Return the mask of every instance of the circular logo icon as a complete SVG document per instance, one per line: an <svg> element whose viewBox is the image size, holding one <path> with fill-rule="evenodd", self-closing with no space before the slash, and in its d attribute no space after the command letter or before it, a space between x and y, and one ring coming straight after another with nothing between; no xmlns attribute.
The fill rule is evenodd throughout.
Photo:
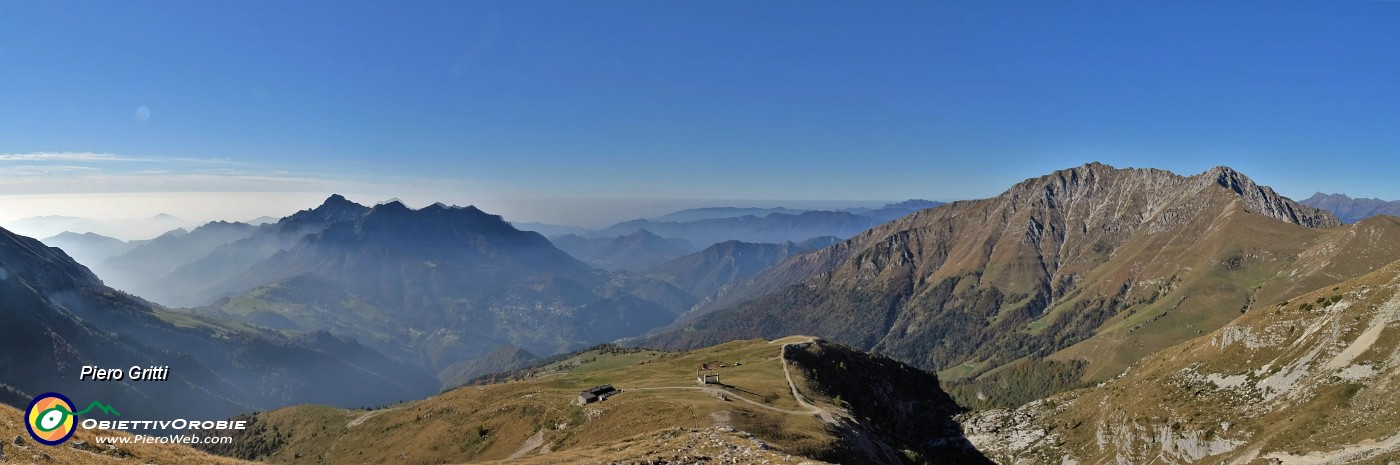
<svg viewBox="0 0 1400 465"><path fill-rule="evenodd" d="M76 430L75 419L73 414L74 406L71 400L61 394L55 393L45 393L35 398L31 403L26 413L26 427L31 437L40 443L51 446L55 446L63 443L72 437Z"/></svg>

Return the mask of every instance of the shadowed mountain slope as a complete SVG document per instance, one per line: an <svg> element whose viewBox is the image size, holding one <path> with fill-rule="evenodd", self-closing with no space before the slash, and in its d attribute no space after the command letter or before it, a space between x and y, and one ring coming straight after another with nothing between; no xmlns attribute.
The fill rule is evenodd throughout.
<svg viewBox="0 0 1400 465"><path fill-rule="evenodd" d="M319 333L293 338L244 326L191 318L187 315L170 313L132 296L106 287L87 269L56 249L0 228L0 315L6 323L0 327L0 382L30 395L59 390L79 402L97 400L122 406L145 419L219 417L246 410L306 402L357 405L407 398L430 392L435 383L420 370L389 361L373 351ZM170 366L168 382L116 381L79 381L79 371L86 365L125 370L132 366ZM335 389L352 382L359 388L353 390Z"/></svg>

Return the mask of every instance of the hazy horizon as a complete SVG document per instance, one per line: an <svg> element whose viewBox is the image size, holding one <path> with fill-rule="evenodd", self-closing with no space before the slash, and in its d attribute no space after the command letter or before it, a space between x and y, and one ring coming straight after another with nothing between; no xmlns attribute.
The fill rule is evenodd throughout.
<svg viewBox="0 0 1400 465"><path fill-rule="evenodd" d="M174 216L187 228L213 221L247 222L262 217L282 218L298 211L315 207L331 194L297 193L199 193L89 194L85 196L0 196L0 205L9 205L5 212L11 216L0 217L0 226L24 235L26 227L11 228L17 221L51 217L67 217L108 222L143 221L162 214ZM415 210L438 202L459 206L474 205L489 213L501 215L513 223L540 223L596 229L633 219L653 218L684 209L711 207L738 207L812 209L816 210L880 206L911 199L867 200L776 200L754 199L608 199L604 198L544 199L511 199L489 203L472 203L397 197L377 197L336 192L352 201L371 206L396 198ZM147 239L171 230L147 227L136 232L115 233L111 236L124 240ZM210 215L203 202L223 201L220 207L226 213L220 216ZM36 231L33 235L41 239L54 234ZM114 206L130 215L111 214Z"/></svg>
<svg viewBox="0 0 1400 465"><path fill-rule="evenodd" d="M1119 167L1154 167L1188 175L1226 164L1296 200L1318 192L1400 200L1400 188L1388 174L1400 171L1400 89L1387 78L1400 72L1400 57L1388 45L1400 38L1400 2L1325 2L1275 9L1233 4L1131 4L1095 1L1069 4L907 3L876 9L845 3L610 4L486 2L423 4L145 4L50 8L45 4L10 3L0 18L0 220L49 215L138 219L162 212L193 220L238 220L289 214L337 192L367 204L396 196L413 204L474 204L515 221L595 226L697 206L770 206L822 199L863 202L986 198L1024 179L1096 161Z"/></svg>
<svg viewBox="0 0 1400 465"><path fill-rule="evenodd" d="M137 192L0 195L0 227L41 239L68 229L50 227L38 229L22 226L16 221L47 217L68 217L97 220L107 229L80 227L71 232L95 232L125 240L148 239L173 229L158 224L171 225L175 222L142 224L142 220L161 214L172 215L186 229L212 221L247 222L261 217L282 218L298 211L315 207L331 194L340 194L358 203L370 206L396 198L414 209L440 202L451 205L473 205L514 223L540 223L598 229L628 220L653 218L680 210L708 207L729 207L786 208L822 210L876 206L913 199L941 201L969 200L993 197L1022 179L1014 179L995 185L983 186L967 196L939 196L919 195L882 199L763 199L572 197L537 198L525 197L473 197L450 190L442 197L416 186L404 186L405 194L396 195L390 187L382 186L368 193L351 190L332 190L321 192ZM1290 198L1301 201L1316 192L1345 194L1361 198L1352 192L1330 192L1315 188L1269 184L1268 179L1253 178L1262 185L1269 185ZM1207 168L1191 171L1172 171L1185 176L1196 174ZM349 189L364 186L353 183L343 183ZM1026 178L1048 174L1050 170ZM1079 164L1057 168L1070 168Z"/></svg>

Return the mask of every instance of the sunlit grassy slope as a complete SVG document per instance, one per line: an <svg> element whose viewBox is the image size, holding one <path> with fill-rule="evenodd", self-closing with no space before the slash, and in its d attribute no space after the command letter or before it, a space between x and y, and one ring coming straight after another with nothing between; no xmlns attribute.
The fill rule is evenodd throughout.
<svg viewBox="0 0 1400 465"><path fill-rule="evenodd" d="M299 406L250 416L253 426L233 447L214 449L219 453L282 464L447 463L517 460L527 463L592 463L636 460L640 461L749 463L824 460L843 463L924 462L945 450L958 455L964 450L950 418L960 410L939 388L936 376L885 357L803 337L738 341L686 352L666 352L605 346L515 374L515 381L460 388L420 401L372 409L347 410L318 406ZM581 406L571 404L581 390L608 383L623 391L602 402ZM697 366L712 365L722 384L703 386L696 382ZM951 458L940 463L985 463Z"/></svg>
<svg viewBox="0 0 1400 465"><path fill-rule="evenodd" d="M647 449L662 449L633 443L662 443L718 426L749 432L785 454L821 453L835 440L826 423L795 401L784 376L780 342L738 341L703 350L680 353L645 351L592 350L537 369L524 381L459 388L428 399L371 410L345 410L319 406L299 406L256 415L255 429L259 439L242 441L243 455L276 463L455 463L529 457L548 452L546 462L579 460L585 463L603 455L646 455ZM581 407L570 404L580 391L599 384L612 384L624 391L606 401ZM697 365L716 362L728 365L715 371L721 376L722 386L701 387L696 381ZM829 401L810 391L811 400L830 406Z"/></svg>

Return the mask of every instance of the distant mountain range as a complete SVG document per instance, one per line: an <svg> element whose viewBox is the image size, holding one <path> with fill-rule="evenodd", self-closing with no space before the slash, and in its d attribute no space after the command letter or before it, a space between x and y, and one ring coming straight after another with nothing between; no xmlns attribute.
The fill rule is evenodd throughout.
<svg viewBox="0 0 1400 465"><path fill-rule="evenodd" d="M192 293L209 304L194 313L211 318L230 318L275 329L294 331L324 331L356 339L391 356L438 372L485 355L501 346L512 345L533 353L552 354L636 334L667 324L696 301L690 295L665 283L640 276L625 277L594 269L559 250L538 233L517 230L499 217L471 207L450 207L437 204L415 211L396 201L367 208L335 196L316 209L305 211L262 229L254 236L225 245L194 265L220 272L203 274L214 278ZM290 241L283 233L316 225L320 230Z"/></svg>
<svg viewBox="0 0 1400 465"><path fill-rule="evenodd" d="M794 216L813 211L825 211L814 209L794 209L781 207L767 208L745 207L706 207L682 210L651 219L657 222L676 222L681 223L712 219L733 218L746 216L765 217L774 213ZM862 207L825 210L843 212L870 217L880 221L888 221L918 210L936 207L945 203L918 199L912 199L901 202L888 204L878 208L870 208Z"/></svg>
<svg viewBox="0 0 1400 465"><path fill-rule="evenodd" d="M1334 215L1292 201L1224 166L1188 178L1152 169L1118 169L1095 163L1024 181L993 199L957 202L901 218L824 249L796 255L710 298L693 312L706 315L648 340L652 346L675 348L697 347L729 340L795 334L817 334L866 350L874 350L922 367L941 370L949 381L975 377L1015 362L1031 360L1045 369L1077 372L1065 379L1113 377L1138 358L1226 324L1254 302L1289 297L1345 277L1361 275L1400 257L1400 228L1392 222L1367 222L1344 228Z"/></svg>
<svg viewBox="0 0 1400 465"><path fill-rule="evenodd" d="M11 231L31 237L52 237L66 232L81 233L92 233L124 240L142 240L155 237L172 230L197 226L198 222L181 219L167 214L159 214L148 218L109 220L62 216L45 216L25 218L7 222L4 226Z"/></svg>
<svg viewBox="0 0 1400 465"><path fill-rule="evenodd" d="M786 215L799 215L813 210L807 209L794 209L779 207L769 208L747 207L706 207L682 210L650 219L657 222L669 222L682 223L713 219L732 218L747 216L764 217L774 213Z"/></svg>
<svg viewBox="0 0 1400 465"><path fill-rule="evenodd" d="M1352 198L1343 194L1324 194L1319 192L1298 203L1328 211L1334 214L1345 223L1354 223L1378 215L1400 216L1400 201L1388 201L1372 198Z"/></svg>
<svg viewBox="0 0 1400 465"><path fill-rule="evenodd" d="M243 223L220 222L211 222L189 231L178 229L147 241L141 241L124 253L96 263L91 267L99 276L103 276L108 285L142 295L159 295L168 284L165 278L181 267L203 258L221 246L248 237L256 231L257 227Z"/></svg>
<svg viewBox="0 0 1400 465"><path fill-rule="evenodd" d="M309 402L335 404L344 406L378 404L432 393L437 383L423 370L392 361L353 342L341 341L325 333L308 333L293 337L241 325L205 320L171 312L105 286L88 270L58 249L45 247L41 242L0 229L0 317L0 382L29 395L58 390L81 402L100 401L121 406L123 411L138 414L140 419L183 418L218 418L246 410ZM87 365L124 370L132 366L168 366L173 374L167 382L116 381L104 382L79 381L79 370ZM357 389L339 389L352 383Z"/></svg>
<svg viewBox="0 0 1400 465"><path fill-rule="evenodd" d="M846 238L882 223L873 218L845 212L813 211L794 215L775 213L762 217L748 216L700 220L689 222L658 222L650 220L634 220L618 224L602 230L589 233L586 237L609 237L624 236L643 229L662 237L683 239L697 245L708 245L729 240L738 240L747 242L776 243L800 241L815 237L832 236Z"/></svg>
<svg viewBox="0 0 1400 465"><path fill-rule="evenodd" d="M744 279L770 267L790 256L810 250L824 248L840 241L835 237L812 238L801 243L786 242L781 244L751 243L736 241L728 241L715 244L699 252L670 260L659 264L647 271L648 275L670 283L698 297L708 296L718 291L729 283Z"/></svg>
<svg viewBox="0 0 1400 465"><path fill-rule="evenodd" d="M335 195L316 207L261 225L216 222L135 242L70 232L45 239L69 249L97 275L58 249L0 229L0 402L19 404L38 389L115 400L153 416L212 415L310 402L344 406L382 404L468 383L513 382L451 391L431 399L361 414L308 406L246 416L261 425L217 452L287 462L388 460L363 435L410 434L428 446L410 458L427 462L519 458L549 450L535 462L588 463L601 457L653 460L656 446L692 458L689 439L678 424L738 425L796 455L847 463L987 462L991 460L1023 463L1262 462L1384 461L1400 450L1387 389L1397 372L1391 324L1400 251L1400 218L1389 216L1391 202L1321 194L1297 203L1225 166L1187 177L1156 169L1124 169L1093 163L1022 181L994 198L942 204L919 201L840 211L726 208L695 209L547 238L478 209L435 204L416 210L392 200L369 207ZM75 383L74 366L171 364L176 383ZM612 382L628 393L601 406L550 409L586 387ZM695 386L694 372L724 361L723 384ZM768 457L729 446L703 460ZM438 417L454 419L442 431L403 426ZM109 287L108 283L159 302L190 308L172 310ZM604 344L611 342L683 351L666 353Z"/></svg>
<svg viewBox="0 0 1400 465"><path fill-rule="evenodd" d="M61 248L69 255L80 263L92 267L109 259L126 253L146 242L147 241L126 241L89 232L85 233L64 232L54 236L42 239L43 243L49 246Z"/></svg>
<svg viewBox="0 0 1400 465"><path fill-rule="evenodd" d="M692 306L698 298L665 282L641 274L615 275L599 268L643 270L695 250L683 240L663 239L642 231L610 240L580 239L578 255L592 257L593 267L576 260L536 233L520 231L498 217L473 208L437 204L415 211L394 200L368 208L334 194L319 206L260 226L215 221L189 231L175 230L149 241L126 242L94 235L65 234L49 239L81 250L106 281L127 291L173 306L194 307L193 314L210 321L232 321L296 334L323 331L361 341L378 351L451 380L482 374L464 364L503 347L519 347L523 353L551 354L638 334L669 323ZM497 361L479 366L504 365Z"/></svg>
<svg viewBox="0 0 1400 465"><path fill-rule="evenodd" d="M576 226L558 225L534 222L512 222L512 225L523 231L533 231L549 237L572 234L584 234L590 231L589 229Z"/></svg>
<svg viewBox="0 0 1400 465"><path fill-rule="evenodd" d="M695 251L695 246L684 239L668 239L655 235L644 229L639 229L631 234L612 238L587 238L573 234L550 237L550 241L557 247L582 261L596 267L609 270L643 271L669 259L675 258Z"/></svg>
<svg viewBox="0 0 1400 465"><path fill-rule="evenodd" d="M853 209L842 211L797 210L781 208L765 209L743 208L710 208L686 210L670 214L654 220L642 219L627 221L603 229L581 234L585 237L598 238L625 236L643 229L662 237L682 239L701 247L730 240L760 243L798 242L816 237L830 236L846 238L886 221L924 209L938 206L942 203L919 200L911 200L873 209Z"/></svg>

